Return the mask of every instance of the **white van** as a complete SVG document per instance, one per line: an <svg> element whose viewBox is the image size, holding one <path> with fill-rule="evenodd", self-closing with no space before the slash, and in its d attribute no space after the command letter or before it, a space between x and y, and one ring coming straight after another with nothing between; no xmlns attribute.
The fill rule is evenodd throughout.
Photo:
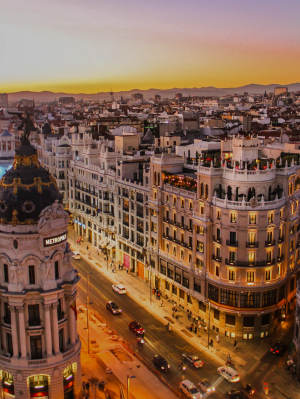
<svg viewBox="0 0 300 399"><path fill-rule="evenodd" d="M240 375L232 368L226 366L221 366L223 367L219 367L217 370L219 374L230 382L238 382L240 379Z"/></svg>
<svg viewBox="0 0 300 399"><path fill-rule="evenodd" d="M120 284L118 285L112 285L112 289L119 294L126 294L126 290L124 286Z"/></svg>

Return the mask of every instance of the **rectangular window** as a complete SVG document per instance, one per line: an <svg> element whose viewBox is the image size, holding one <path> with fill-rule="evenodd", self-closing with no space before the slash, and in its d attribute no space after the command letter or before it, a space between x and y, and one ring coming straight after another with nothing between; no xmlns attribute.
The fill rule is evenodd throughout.
<svg viewBox="0 0 300 399"><path fill-rule="evenodd" d="M167 277L171 279L174 279L174 274L173 270L172 270L168 268L167 271Z"/></svg>
<svg viewBox="0 0 300 399"><path fill-rule="evenodd" d="M228 275L228 279L231 281L235 281L235 271L233 270L229 270Z"/></svg>
<svg viewBox="0 0 300 399"><path fill-rule="evenodd" d="M219 321L220 315L220 311L216 309L215 308L213 314L214 319Z"/></svg>
<svg viewBox="0 0 300 399"><path fill-rule="evenodd" d="M208 298L216 302L219 302L219 288L211 284L208 284Z"/></svg>
<svg viewBox="0 0 300 399"><path fill-rule="evenodd" d="M261 321L261 325L263 326L265 325L269 325L270 323L270 315L269 313L267 314L262 315Z"/></svg>
<svg viewBox="0 0 300 399"><path fill-rule="evenodd" d="M179 291L180 299L183 299L184 301L185 297L185 292L184 291L180 289Z"/></svg>
<svg viewBox="0 0 300 399"><path fill-rule="evenodd" d="M35 284L35 267L33 266L29 266L28 270L29 272L29 284Z"/></svg>
<svg viewBox="0 0 300 399"><path fill-rule="evenodd" d="M266 270L265 273L265 280L267 281L271 280L271 270Z"/></svg>
<svg viewBox="0 0 300 399"><path fill-rule="evenodd" d="M244 317L243 320L243 327L254 327L254 317Z"/></svg>
<svg viewBox="0 0 300 399"><path fill-rule="evenodd" d="M235 326L235 317L234 315L226 314L226 318L225 322L228 326L229 325Z"/></svg>
<svg viewBox="0 0 300 399"><path fill-rule="evenodd" d="M247 282L254 282L254 272L250 271L252 272L247 272Z"/></svg>
<svg viewBox="0 0 300 399"><path fill-rule="evenodd" d="M13 348L12 335L9 333L8 332L6 336L7 338L7 353L9 353L12 357L13 353Z"/></svg>
<svg viewBox="0 0 300 399"><path fill-rule="evenodd" d="M236 252L234 252L230 251L229 254L229 262L230 264L234 264L236 260Z"/></svg>
<svg viewBox="0 0 300 399"><path fill-rule="evenodd" d="M58 316L58 320L60 320L64 319L64 314L62 304L62 300L60 297L58 300L57 312Z"/></svg>
<svg viewBox="0 0 300 399"><path fill-rule="evenodd" d="M231 213L230 216L230 222L232 223L236 223L237 219L237 217L235 213Z"/></svg>
<svg viewBox="0 0 300 399"><path fill-rule="evenodd" d="M271 306L277 303L277 291L275 288L274 290L266 291L263 292L263 301L262 306L264 307Z"/></svg>
<svg viewBox="0 0 300 399"><path fill-rule="evenodd" d="M59 278L59 262L57 261L56 260L54 264L55 268L55 280L58 280Z"/></svg>
<svg viewBox="0 0 300 399"><path fill-rule="evenodd" d="M218 278L219 276L220 269L219 266L216 266L215 270L215 274Z"/></svg>
<svg viewBox="0 0 300 399"><path fill-rule="evenodd" d="M177 295L177 287L176 286L172 285L172 294Z"/></svg>
<svg viewBox="0 0 300 399"><path fill-rule="evenodd" d="M59 348L60 352L62 352L63 354L64 350L64 338L63 329L62 327L59 331Z"/></svg>
<svg viewBox="0 0 300 399"><path fill-rule="evenodd" d="M183 278L183 286L187 288L189 288L189 279L188 279L184 277Z"/></svg>
<svg viewBox="0 0 300 399"><path fill-rule="evenodd" d="M5 283L9 283L9 277L8 270L8 266L7 264L3 264L4 280Z"/></svg>
<svg viewBox="0 0 300 399"><path fill-rule="evenodd" d="M197 251L201 253L204 253L204 243L200 241L197 241Z"/></svg>
<svg viewBox="0 0 300 399"><path fill-rule="evenodd" d="M28 305L29 327L30 326L37 326L41 324L40 317L39 308L39 304L35 304L33 305Z"/></svg>
<svg viewBox="0 0 300 399"><path fill-rule="evenodd" d="M237 306L238 304L238 292L231 290L221 289L221 303L226 305L233 306Z"/></svg>
<svg viewBox="0 0 300 399"><path fill-rule="evenodd" d="M236 242L236 232L230 232L230 244L235 244Z"/></svg>
<svg viewBox="0 0 300 399"><path fill-rule="evenodd" d="M30 339L31 358L32 359L41 359L42 357L42 345L41 336L31 336Z"/></svg>
<svg viewBox="0 0 300 399"><path fill-rule="evenodd" d="M194 282L194 291L201 293L201 285L198 283Z"/></svg>
<svg viewBox="0 0 300 399"><path fill-rule="evenodd" d="M11 323L11 313L9 305L7 302L4 302L4 323L5 323L10 325Z"/></svg>
<svg viewBox="0 0 300 399"><path fill-rule="evenodd" d="M242 292L241 295L241 307L244 308L256 308L260 307L260 292Z"/></svg>
<svg viewBox="0 0 300 399"><path fill-rule="evenodd" d="M170 291L170 284L167 280L165 283L165 289L169 291Z"/></svg>
<svg viewBox="0 0 300 399"><path fill-rule="evenodd" d="M175 272L175 281L180 284L181 284L181 275Z"/></svg>
<svg viewBox="0 0 300 399"><path fill-rule="evenodd" d="M249 217L249 224L256 224L256 214L250 214Z"/></svg>
<svg viewBox="0 0 300 399"><path fill-rule="evenodd" d="M268 216L268 223L273 223L274 219L274 214L273 213L269 213Z"/></svg>
<svg viewBox="0 0 300 399"><path fill-rule="evenodd" d="M221 218L221 212L219 209L217 212L217 220L220 220Z"/></svg>
<svg viewBox="0 0 300 399"><path fill-rule="evenodd" d="M166 275L166 267L162 265L160 267L160 273L164 275Z"/></svg>

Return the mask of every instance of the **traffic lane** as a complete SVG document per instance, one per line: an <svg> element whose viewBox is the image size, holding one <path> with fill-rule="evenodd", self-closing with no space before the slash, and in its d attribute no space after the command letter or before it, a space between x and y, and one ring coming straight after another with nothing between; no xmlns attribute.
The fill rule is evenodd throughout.
<svg viewBox="0 0 300 399"><path fill-rule="evenodd" d="M177 389L181 380L185 379L189 379L196 385L202 378L207 378L213 382L220 382L216 396L217 398L220 391L223 394L233 386L226 381L219 381L217 371L218 364L194 347L174 331L168 332L165 328L164 324L149 313L145 307L139 304L127 295L119 295L113 291L111 282L104 276L83 260L74 262L80 272L82 278L79 286L86 295L86 273L91 271L94 273L90 275L90 299L93 303L90 308L98 311L101 316L105 318L115 331L140 352L141 356L151 363L154 355L159 354L165 357L171 366L171 370L163 374L164 378ZM185 374L177 368L182 359L182 353L198 355L204 362L203 368L196 369L188 365ZM128 329L128 325L131 320L136 320L142 324L146 331L146 345L142 348L137 344L135 335ZM122 315L115 316L106 310L105 303L110 300L115 301L122 310ZM240 389L236 382L233 387Z"/></svg>

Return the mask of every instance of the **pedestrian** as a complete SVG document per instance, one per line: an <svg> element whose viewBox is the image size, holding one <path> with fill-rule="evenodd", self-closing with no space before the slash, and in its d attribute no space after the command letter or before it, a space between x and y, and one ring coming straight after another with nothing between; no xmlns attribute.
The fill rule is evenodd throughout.
<svg viewBox="0 0 300 399"><path fill-rule="evenodd" d="M198 328L196 324L194 330L195 334L197 334L197 330Z"/></svg>
<svg viewBox="0 0 300 399"><path fill-rule="evenodd" d="M114 268L112 268L112 272L114 273Z"/></svg>
<svg viewBox="0 0 300 399"><path fill-rule="evenodd" d="M234 348L235 348L237 343L235 339L234 342Z"/></svg>
<svg viewBox="0 0 300 399"><path fill-rule="evenodd" d="M175 315L174 311L173 310L172 316L174 319Z"/></svg>
<svg viewBox="0 0 300 399"><path fill-rule="evenodd" d="M118 267L120 271L121 268L121 265L119 263Z"/></svg>
<svg viewBox="0 0 300 399"><path fill-rule="evenodd" d="M200 333L201 330L201 324L198 324L198 329Z"/></svg>
<svg viewBox="0 0 300 399"><path fill-rule="evenodd" d="M90 385L88 381L85 386L87 391L88 394L89 392Z"/></svg>
<svg viewBox="0 0 300 399"><path fill-rule="evenodd" d="M163 305L163 300L161 300L161 308Z"/></svg>
<svg viewBox="0 0 300 399"><path fill-rule="evenodd" d="M218 334L216 337L217 343L220 343L220 336Z"/></svg>
<svg viewBox="0 0 300 399"><path fill-rule="evenodd" d="M83 396L85 394L85 390L86 384L84 381L82 382Z"/></svg>
<svg viewBox="0 0 300 399"><path fill-rule="evenodd" d="M210 344L212 348L213 346L213 339L211 339Z"/></svg>
<svg viewBox="0 0 300 399"><path fill-rule="evenodd" d="M89 246L87 246L87 250L89 250Z"/></svg>
<svg viewBox="0 0 300 399"><path fill-rule="evenodd" d="M126 269L127 275L128 273L128 269Z"/></svg>
<svg viewBox="0 0 300 399"><path fill-rule="evenodd" d="M205 324L204 330L207 334L207 326Z"/></svg>

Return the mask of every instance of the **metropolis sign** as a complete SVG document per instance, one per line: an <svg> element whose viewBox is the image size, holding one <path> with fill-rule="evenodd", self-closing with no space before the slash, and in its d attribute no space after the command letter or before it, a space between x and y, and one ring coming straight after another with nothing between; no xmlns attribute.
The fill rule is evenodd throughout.
<svg viewBox="0 0 300 399"><path fill-rule="evenodd" d="M44 238L44 246L47 247L55 245L63 242L67 240L67 233L65 233L63 234L58 236L46 238Z"/></svg>

